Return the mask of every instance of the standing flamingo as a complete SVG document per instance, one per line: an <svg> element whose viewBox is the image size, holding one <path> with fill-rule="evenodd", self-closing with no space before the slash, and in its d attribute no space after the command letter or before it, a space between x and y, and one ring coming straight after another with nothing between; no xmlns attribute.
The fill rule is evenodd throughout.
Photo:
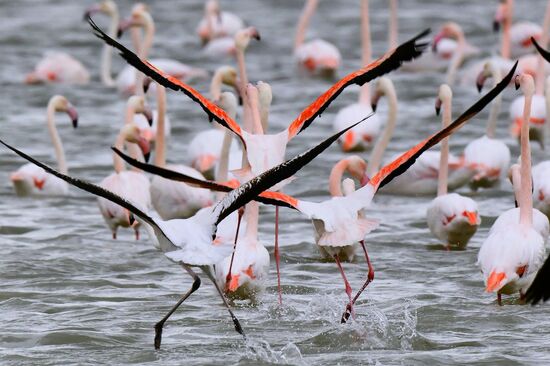
<svg viewBox="0 0 550 366"><path fill-rule="evenodd" d="M448 137L441 142L441 147L439 173L439 180L437 196L429 205L427 211L427 218L428 226L433 235L445 243L448 250L452 247L465 248L469 240L475 233L480 223L480 219L478 213L477 203L470 198L462 196L456 193L447 193L448 162L449 146ZM448 85L442 84L439 90L438 98L436 102L436 111L439 115L440 107L443 106L443 114L442 116L443 128L447 127L451 121L451 109L452 91Z"/></svg>
<svg viewBox="0 0 550 366"><path fill-rule="evenodd" d="M331 145L346 130L343 130L325 140L318 145L299 155L265 172L259 176L231 191L219 203L209 210L202 210L196 215L188 219L175 219L166 221L152 217L128 200L108 190L85 181L68 176L59 172L0 140L2 144L20 156L70 184L95 195L101 197L119 205L131 212L130 221L134 221L134 215L149 228L156 239L158 245L167 257L183 267L186 272L193 278L193 284L191 288L155 326L155 337L154 344L156 349L160 348L163 328L166 321L188 297L200 287L201 281L198 275L193 271L192 267L198 267L205 273L215 286L223 302L230 314L236 331L244 336L241 325L229 306L211 271L211 266L229 254L231 247L215 245L212 240L217 225L231 213L250 201L274 184L293 175ZM295 199L288 198L290 203Z"/></svg>
<svg viewBox="0 0 550 366"><path fill-rule="evenodd" d="M314 39L305 43L306 33L309 22L315 11L319 0L306 0L306 2L298 23L295 39L294 48L294 56L298 64L305 69L312 73L333 77L341 63L341 56L339 50L333 44L321 39Z"/></svg>
<svg viewBox="0 0 550 366"><path fill-rule="evenodd" d="M205 12L204 16L199 23L196 30L197 35L199 36L203 45L207 45L209 43L221 38L232 37L240 30L244 28L244 23L236 14L229 12L220 10L219 2L216 0L208 0L205 4Z"/></svg>
<svg viewBox="0 0 550 366"><path fill-rule="evenodd" d="M377 115L373 115L367 124L361 124L355 130L351 130L346 133L340 141L340 145L343 151L347 152L364 150L373 144L379 133L381 126L381 122ZM372 109L370 105L370 87L368 83L360 87L359 101L342 109L337 113L333 123L333 130L336 131L348 126L352 122L372 113ZM362 61L364 67L372 62L371 49L371 42L368 4L368 0L361 0L361 27L362 49Z"/></svg>
<svg viewBox="0 0 550 366"><path fill-rule="evenodd" d="M149 210L151 206L151 196L149 192L150 183L148 179L143 173L135 171L126 171L123 160L115 154L113 154L113 160L114 172L101 181L100 186L122 196L132 200L144 210ZM134 113L143 113L146 109L143 97L134 96L129 98L127 103L126 120L124 125L120 131L115 142L115 146L119 149L123 149L126 142L137 144L143 155L147 161L150 151L149 142L142 136L139 127L132 122ZM119 226L126 227L134 226L136 240L139 240L139 227L138 223L132 224L127 210L107 199L98 196L98 206L103 217L112 232L113 239L117 239L117 230ZM139 154L135 148L132 152L135 155Z"/></svg>
<svg viewBox="0 0 550 366"><path fill-rule="evenodd" d="M510 164L511 155L508 146L503 142L495 138L496 126L501 104L501 96L498 96L493 103L490 112L485 135L468 143L464 151L464 156L465 164L473 168L476 172L470 182L470 186L473 190L480 188L490 188L500 183L501 179L506 173ZM495 85L500 81L501 75L500 69L493 62L489 61L485 65L484 69L478 77L476 82L478 90L481 91L486 79L492 77Z"/></svg>
<svg viewBox="0 0 550 366"><path fill-rule="evenodd" d="M529 124L525 123L521 128L521 155L520 174L515 174L516 179L520 178L520 189L517 199L519 206L506 212L515 211L520 213L515 215L508 214L506 222L493 225L486 240L482 244L478 257L478 263L483 274L486 286L486 292L496 292L498 304L502 305L501 294L511 294L519 291L521 298L533 280L544 259L546 237L544 237L534 228L533 219L531 168L531 153L529 143ZM521 87L522 91L525 96L524 109L524 119L529 121L531 105L531 100L535 90L533 78L527 74L522 74L515 80L516 88ZM548 220L545 224L548 228Z"/></svg>
<svg viewBox="0 0 550 366"><path fill-rule="evenodd" d="M66 195L69 193L68 184L33 164L27 163L11 174L10 179L18 196L43 195L43 196L62 195ZM55 125L55 112L64 112L68 114L75 129L77 127L78 119L78 115L76 110L64 96L56 95L50 98L47 107L47 123L48 129L55 151L58 166L58 170L64 174L68 172L62 143Z"/></svg>

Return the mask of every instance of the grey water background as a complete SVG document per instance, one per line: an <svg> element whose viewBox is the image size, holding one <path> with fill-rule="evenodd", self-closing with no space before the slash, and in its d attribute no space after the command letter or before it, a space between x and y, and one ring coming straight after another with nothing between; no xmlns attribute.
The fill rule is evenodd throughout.
<svg viewBox="0 0 550 366"><path fill-rule="evenodd" d="M192 284L187 274L152 247L145 236L137 243L130 231L119 231L119 240L113 241L92 196L73 188L69 197L37 199L15 198L7 177L24 162L6 149L0 149L0 365L125 364L152 365L250 365L283 363L299 365L367 364L372 365L478 364L532 365L550 364L550 307L519 306L516 298L506 299L503 307L496 306L493 295L485 294L480 272L475 263L480 245L498 214L514 204L510 185L473 194L464 188L459 192L472 196L479 204L483 223L465 252L447 252L438 248L425 223L425 209L431 197L397 197L379 194L368 213L383 223L366 241L376 272L375 279L356 306L357 319L344 327L338 323L347 298L335 263L322 261L314 244L311 224L296 212L281 210L283 307L277 305L275 265L257 306L237 302L234 309L249 337L245 343L235 332L216 292L206 278L201 288L182 305L165 327L162 350L153 350L153 326ZM100 42L81 19L83 10L92 2L62 0L12 1L0 1L0 111L1 138L41 160L55 163L45 123L45 107L51 94L64 93L77 107L81 116L79 129L73 130L64 115L57 118L71 174L97 182L112 172L110 146L122 122L125 100L99 83ZM247 61L250 79L270 82L274 93L270 132L282 129L331 83L306 77L297 72L291 56L295 25L303 3L295 0L247 1L222 1L222 8L233 11L260 30L262 41L250 45ZM435 32L444 21L455 20L463 26L468 40L488 54L497 50L498 36L490 31L497 1L406 1L400 1L400 37L401 42L429 26ZM194 29L202 15L203 1L148 1L158 30L151 56L168 57L213 70L223 62L209 60L203 57ZM400 100L398 126L387 157L408 148L441 126L432 106L444 73L399 74L391 74ZM347 0L321 1L308 35L327 39L339 47L344 59L340 77L360 66L359 2ZM91 70L93 82L84 86L45 85L30 87L21 81L46 50L64 50L82 61ZM169 112L173 127L168 156L174 162L184 161L187 144L196 132L209 128L205 114L185 96L169 91ZM314 201L327 197L327 181L331 165L344 156L335 145L300 172L286 192ZM294 156L329 135L335 111L357 99L357 88L351 86L312 126L289 143L287 156ZM387 1L370 1L374 56L386 50ZM458 154L470 140L484 134L487 110L451 138L451 150ZM542 22L545 1L516 1L515 19ZM517 143L508 136L507 105L519 93L510 89L505 92L498 133L511 147L514 160L518 154ZM478 98L474 85L454 87L454 113L455 117ZM274 209L263 206L260 237L272 254ZM366 265L360 256L344 267L355 291L366 277ZM534 161L546 159L548 154L533 144ZM132 1L118 1L122 16L130 12ZM125 63L114 55L114 71L120 70ZM200 91L207 92L207 80L195 85ZM96 21L106 29L107 20L97 15ZM387 106L382 102L379 114L384 118Z"/></svg>

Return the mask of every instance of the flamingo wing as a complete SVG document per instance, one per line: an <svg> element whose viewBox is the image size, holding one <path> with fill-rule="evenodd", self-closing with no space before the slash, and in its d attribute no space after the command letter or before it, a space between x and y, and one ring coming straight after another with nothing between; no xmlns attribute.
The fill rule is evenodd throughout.
<svg viewBox="0 0 550 366"><path fill-rule="evenodd" d="M155 175L157 175L167 179L186 183L211 190L221 192L228 192L232 191L234 187L229 184L218 183L213 181L195 178L185 174L168 169L145 163L135 159L127 155L115 147L112 147L113 151L129 164L139 169ZM264 191L253 200L266 204L294 208L291 203L293 199L291 196L278 192Z"/></svg>
<svg viewBox="0 0 550 366"><path fill-rule="evenodd" d="M178 79L167 74L150 63L146 60L142 60L134 53L102 31L89 16L88 21L93 29L96 36L111 46L119 50L119 54L131 65L163 86L171 89L175 91L181 91L195 102L198 103L207 114L210 121L214 120L223 126L229 129L239 137L246 149L246 144L241 134L241 129L237 122L230 117L224 110L216 105L195 89Z"/></svg>
<svg viewBox="0 0 550 366"><path fill-rule="evenodd" d="M38 161L30 156L1 140L0 141L3 145L31 163L43 169L49 173L57 177L70 184L97 196L102 197L127 209L132 213L153 227L156 232L164 236L167 240L171 242L156 221L146 213L127 200L112 192L92 183L63 174L57 171L49 166Z"/></svg>
<svg viewBox="0 0 550 366"><path fill-rule="evenodd" d="M448 126L423 141L401 155L393 161L384 167L369 181L369 185L372 185L377 190L387 184L392 180L406 171L416 160L422 153L430 148L446 137L453 133L478 113L497 96L502 92L509 83L513 76L518 63L516 62L507 75L491 90Z"/></svg>
<svg viewBox="0 0 550 366"><path fill-rule="evenodd" d="M526 293L526 301L534 305L541 301L546 302L550 297L550 286L548 286L548 282L550 278L550 257L548 257L543 265L539 270L535 278Z"/></svg>
<svg viewBox="0 0 550 366"><path fill-rule="evenodd" d="M230 214L256 197L262 192L283 180L290 177L311 161L318 155L325 150L345 132L366 120L367 117L356 123L355 123L331 136L305 152L278 165L253 178L227 194L214 208L213 215L217 224ZM290 205L297 207L299 201L293 198Z"/></svg>
<svg viewBox="0 0 550 366"><path fill-rule="evenodd" d="M542 48L537 42L535 38L531 37L531 40L537 50L542 57L548 62L550 62L550 52Z"/></svg>
<svg viewBox="0 0 550 366"><path fill-rule="evenodd" d="M427 29L410 40L391 50L378 59L366 66L358 70L347 75L336 83L320 96L305 109L300 114L288 127L288 138L289 140L307 128L313 121L316 117L320 115L345 88L353 84L362 85L376 78L392 71L400 67L403 62L409 61L420 56L426 47L428 43L417 43L418 40L428 34L430 30Z"/></svg>

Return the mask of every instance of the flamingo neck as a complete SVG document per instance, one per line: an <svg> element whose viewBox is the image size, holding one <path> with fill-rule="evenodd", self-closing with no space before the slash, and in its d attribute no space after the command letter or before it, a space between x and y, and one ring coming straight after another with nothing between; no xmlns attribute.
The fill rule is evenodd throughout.
<svg viewBox="0 0 550 366"><path fill-rule="evenodd" d="M368 65L371 61L372 57L371 42L370 26L369 17L369 7L368 0L361 0L361 32L362 54L362 62L363 66ZM361 88L359 98L359 103L368 105L370 102L370 87L368 83L365 83Z"/></svg>
<svg viewBox="0 0 550 366"><path fill-rule="evenodd" d="M141 151L137 144L131 143L127 143L126 145L130 156L136 159L142 159ZM123 159L113 152L113 164L116 172L125 170L125 165ZM135 116L135 108L130 104L126 107L125 118L125 124L133 123ZM124 149L125 139L123 135L118 135L120 136L116 139L121 138L120 144L118 146L115 144L116 147L120 150ZM131 169L134 171L141 171L133 166Z"/></svg>
<svg viewBox="0 0 550 366"><path fill-rule="evenodd" d="M229 155L232 142L232 132L227 129L224 132L224 136L221 149L220 155L220 159L218 167L217 178L216 180L219 182L224 182L228 180L228 173Z"/></svg>
<svg viewBox="0 0 550 366"><path fill-rule="evenodd" d="M500 112L501 104L501 96L500 94L493 100L489 115L486 132L487 137L494 138L496 133L496 127L498 116ZM491 69L491 73L493 80L493 85L496 86L501 79L501 73L499 68L494 65L491 61L490 65Z"/></svg>
<svg viewBox="0 0 550 366"><path fill-rule="evenodd" d="M439 196L447 194L448 188L447 189L448 181L448 167L449 145L449 137L442 139L441 143L440 162L439 168L438 187L437 195ZM451 98L444 98L442 102L443 102L443 106L442 121L443 128L447 127L451 122Z"/></svg>
<svg viewBox="0 0 550 366"><path fill-rule="evenodd" d="M388 43L389 49L395 49L398 45L398 4L397 0L390 0L390 11L389 22Z"/></svg>
<svg viewBox="0 0 550 366"><path fill-rule="evenodd" d="M511 53L510 49L511 47L511 37L510 30L512 22L513 6L513 0L508 0L508 12L505 19L503 23L503 30L501 38L501 54L502 58L506 59L510 59Z"/></svg>
<svg viewBox="0 0 550 366"><path fill-rule="evenodd" d="M543 95L544 90L545 76L545 66L546 62L541 55L537 52L537 67L535 79L535 90L537 95ZM546 49L549 39L548 34L550 31L550 0L547 3L543 25L542 37L541 37L539 45L543 48Z"/></svg>
<svg viewBox="0 0 550 366"><path fill-rule="evenodd" d="M54 103L50 102L47 108L47 121L48 129L55 151L57 161L58 165L58 169L61 173L66 174L68 173L63 146L55 124L55 108Z"/></svg>
<svg viewBox="0 0 550 366"><path fill-rule="evenodd" d="M375 175L378 171L380 167L383 155L387 146L393 135L397 118L397 96L394 88L391 84L384 92L388 99L388 114L386 126L383 134L378 140L373 150L368 164L366 173L369 178Z"/></svg>
<svg viewBox="0 0 550 366"><path fill-rule="evenodd" d="M262 135L264 134L261 118L259 104L259 100L258 91L256 87L249 85L247 89L247 96L252 117L253 126L252 133Z"/></svg>
<svg viewBox="0 0 550 366"><path fill-rule="evenodd" d="M109 87L115 86L115 82L113 79L111 74L112 60L112 52L113 48L106 44L103 47L102 57L101 64L101 79L103 84ZM110 15L111 19L108 31L109 36L115 39L117 34L119 23L119 17L118 10L115 9Z"/></svg>
<svg viewBox="0 0 550 366"><path fill-rule="evenodd" d="M532 224L533 207L532 194L531 161L531 154L529 138L529 127L530 123L526 122L530 120L532 99L533 93L525 93L525 98L523 118L523 122L521 125L521 133L520 137L521 143L521 163L520 170L522 179L520 189L520 198L519 202L520 210L520 224L521 224L529 228Z"/></svg>
<svg viewBox="0 0 550 366"><path fill-rule="evenodd" d="M237 48L236 53L236 57L238 66L239 78L239 87L241 95L246 95L246 90L248 83L248 79L246 69L244 49ZM243 127L245 131L251 133L252 131L253 125L250 107L246 99L243 104Z"/></svg>
<svg viewBox="0 0 550 366"><path fill-rule="evenodd" d="M139 47L138 56L143 60L147 59L150 50L152 46L155 32L155 26L154 22L152 18L148 13L144 17L144 34L143 41L139 35L139 31L138 33ZM136 79L135 83L136 95L144 96L143 84L144 78L144 74L136 69Z"/></svg>
<svg viewBox="0 0 550 366"><path fill-rule="evenodd" d="M245 237L252 238L257 238L258 231L259 211L259 205L256 201L252 201L246 205L245 213L246 215L246 224L247 222L246 228ZM256 243L256 240L251 240L250 243Z"/></svg>
<svg viewBox="0 0 550 366"><path fill-rule="evenodd" d="M295 39L294 48L294 52L301 46L302 46L305 40L305 37L309 22L315 11L317 6L318 0L307 0L300 17L297 28Z"/></svg>
<svg viewBox="0 0 550 366"><path fill-rule="evenodd" d="M466 46L465 35L461 32L457 34L457 47L454 54L451 62L447 71L446 80L446 84L453 85L456 75L458 69L462 63L464 58L464 53Z"/></svg>
<svg viewBox="0 0 550 366"><path fill-rule="evenodd" d="M342 178L344 173L347 169L349 165L349 161L347 159L343 159L336 164L331 171L329 178L329 191L332 197L339 197L343 196L341 184Z"/></svg>
<svg viewBox="0 0 550 366"><path fill-rule="evenodd" d="M163 168L166 164L165 130L166 101L166 92L165 87L157 84L157 111L156 126L155 151L155 165Z"/></svg>
<svg viewBox="0 0 550 366"><path fill-rule="evenodd" d="M126 170L125 167L123 159L115 153L113 153L113 166L116 173L119 173ZM121 131L117 136L114 146L121 151L125 150L124 149L125 137L123 131Z"/></svg>
<svg viewBox="0 0 550 366"><path fill-rule="evenodd" d="M216 72L213 77L210 86L210 95L213 101L215 102L219 100L221 95L222 84L223 74L220 72Z"/></svg>

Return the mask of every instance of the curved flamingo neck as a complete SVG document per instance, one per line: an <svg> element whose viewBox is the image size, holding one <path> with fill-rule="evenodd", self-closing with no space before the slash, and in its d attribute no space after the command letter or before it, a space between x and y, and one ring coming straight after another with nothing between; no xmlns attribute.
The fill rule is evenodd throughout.
<svg viewBox="0 0 550 366"><path fill-rule="evenodd" d="M386 126L383 134L378 140L373 150L368 164L366 173L368 177L371 177L378 172L381 164L382 158L387 146L393 135L397 118L397 98L395 89L390 81L388 84L384 84L385 86L383 91L388 100L388 114Z"/></svg>
<svg viewBox="0 0 550 366"><path fill-rule="evenodd" d="M58 169L61 173L66 174L68 173L63 146L55 124L55 115L56 109L54 103L50 101L47 107L47 121L48 129L54 148L58 165Z"/></svg>
<svg viewBox="0 0 550 366"><path fill-rule="evenodd" d="M533 95L532 91L528 91L524 93L525 97L523 116L523 122L521 126L521 134L520 138L521 142L521 166L520 168L522 180L521 184L520 193L521 198L519 203L520 207L520 224L529 227L532 225L533 206L532 195L531 161L531 154L529 138L529 122L524 122L530 120L532 99Z"/></svg>
<svg viewBox="0 0 550 366"><path fill-rule="evenodd" d="M368 65L371 61L372 57L371 42L370 26L369 15L369 7L368 0L361 0L361 32L362 54L362 60L363 66ZM361 88L359 98L359 103L368 105L370 102L370 87L368 83L365 83Z"/></svg>
<svg viewBox="0 0 550 366"><path fill-rule="evenodd" d="M448 188L448 167L449 145L449 138L447 137L441 141L440 163L439 168L438 184L438 188L437 195L439 196L447 194ZM451 113L452 115L451 106L451 96L443 95L442 102L442 124L443 128L447 127L451 122Z"/></svg>
<svg viewBox="0 0 550 366"><path fill-rule="evenodd" d="M487 137L491 138L495 137L496 130L496 126L501 106L501 100L502 102L501 93L493 100L489 115L486 132ZM492 62L490 64L490 70L493 80L493 85L496 86L501 79L501 73L499 68Z"/></svg>
<svg viewBox="0 0 550 366"><path fill-rule="evenodd" d="M165 130L166 102L166 91L164 86L157 84L156 93L157 91L157 114L156 123L155 154L155 165L162 167L166 166Z"/></svg>
<svg viewBox="0 0 550 366"><path fill-rule="evenodd" d="M304 43L305 39L306 32L311 18L315 11L317 6L318 0L307 0L300 17L297 28L295 39L294 48L294 52Z"/></svg>
<svg viewBox="0 0 550 366"><path fill-rule="evenodd" d="M537 67L535 79L535 86L536 94L543 95L544 90L545 78L545 66L546 62L541 55L537 53ZM542 36L539 43L542 48L547 48L549 38L548 34L550 31L550 0L547 3L543 25Z"/></svg>
<svg viewBox="0 0 550 366"><path fill-rule="evenodd" d="M101 79L103 84L109 87L115 86L115 82L113 79L111 74L112 60L112 52L113 48L106 44L103 47L101 65ZM117 9L114 9L110 15L111 18L108 33L112 38L116 38L117 33L119 24L119 14Z"/></svg>
<svg viewBox="0 0 550 366"><path fill-rule="evenodd" d="M341 184L342 178L344 173L347 169L349 165L349 159L344 159L335 164L335 165L332 169L329 178L329 191L332 197L339 197L343 196Z"/></svg>
<svg viewBox="0 0 550 366"><path fill-rule="evenodd" d="M389 0L390 6L389 24L388 41L388 45L389 49L395 49L398 45L398 0Z"/></svg>
<svg viewBox="0 0 550 366"><path fill-rule="evenodd" d="M447 71L446 80L446 84L453 85L456 75L458 69L462 63L464 58L464 53L466 46L466 41L463 33L459 31L456 35L457 45L454 55Z"/></svg>

